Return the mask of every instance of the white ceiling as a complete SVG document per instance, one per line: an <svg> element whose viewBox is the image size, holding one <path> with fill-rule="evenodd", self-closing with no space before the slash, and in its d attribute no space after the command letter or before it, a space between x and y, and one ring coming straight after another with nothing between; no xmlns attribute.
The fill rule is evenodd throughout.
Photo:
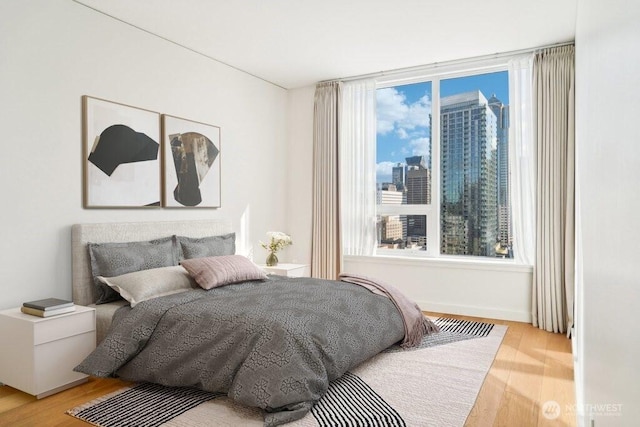
<svg viewBox="0 0 640 427"><path fill-rule="evenodd" d="M84 0L73 0L89 7L287 89L311 85L319 81L529 48L574 40L577 0L321 0Z"/></svg>

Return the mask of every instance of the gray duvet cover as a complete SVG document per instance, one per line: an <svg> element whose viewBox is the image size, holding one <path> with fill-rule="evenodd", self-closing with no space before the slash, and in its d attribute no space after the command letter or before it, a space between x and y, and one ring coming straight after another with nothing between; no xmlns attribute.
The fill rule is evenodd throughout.
<svg viewBox="0 0 640 427"><path fill-rule="evenodd" d="M274 426L302 418L327 390L329 382L403 338L404 328L400 314L391 301L359 286L342 282L317 279L270 276L267 281L245 282L205 291L198 289L140 303L133 309L128 306L118 309L107 337L75 370L91 375L103 377L114 376L137 382L151 382L169 386L185 386L225 393L236 402L266 410L265 425Z"/></svg>

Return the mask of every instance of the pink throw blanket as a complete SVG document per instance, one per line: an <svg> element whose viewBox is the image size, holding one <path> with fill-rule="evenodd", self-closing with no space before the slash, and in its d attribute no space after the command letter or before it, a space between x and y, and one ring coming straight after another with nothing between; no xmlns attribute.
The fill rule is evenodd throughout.
<svg viewBox="0 0 640 427"><path fill-rule="evenodd" d="M419 344L424 336L432 333L439 332L439 327L423 314L419 307L409 299L399 290L390 284L365 276L355 274L341 273L338 278L342 281L362 286L377 294L387 297L393 302L401 314L405 329L405 337L401 344L401 348L409 348Z"/></svg>

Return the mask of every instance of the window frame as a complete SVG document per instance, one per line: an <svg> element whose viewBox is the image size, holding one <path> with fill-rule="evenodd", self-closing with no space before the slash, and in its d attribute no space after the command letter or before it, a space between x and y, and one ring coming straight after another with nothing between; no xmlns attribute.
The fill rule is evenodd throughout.
<svg viewBox="0 0 640 427"><path fill-rule="evenodd" d="M376 204L376 217L384 215L425 215L427 231L427 251L416 251L380 248L376 246L373 257L416 258L437 260L488 263L501 265L511 265L516 264L515 258L507 258L489 257L474 255L452 255L440 253L441 235L441 178L440 151L441 137L440 108L440 86L442 80L508 71L509 55L475 61L462 61L449 63L445 65L434 64L427 68L376 77L376 90L381 89L426 82L431 82L431 116L438 119L431 120L431 204L396 205L392 204ZM511 91L511 81L509 80L509 91Z"/></svg>

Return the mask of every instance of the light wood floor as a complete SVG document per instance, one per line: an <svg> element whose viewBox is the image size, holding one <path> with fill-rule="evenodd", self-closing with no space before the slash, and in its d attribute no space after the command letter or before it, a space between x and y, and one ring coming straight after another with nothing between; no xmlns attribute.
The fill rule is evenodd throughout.
<svg viewBox="0 0 640 427"><path fill-rule="evenodd" d="M571 427L576 423L571 409L575 403L571 343L564 335L545 332L524 323L448 315L456 318L489 322L507 325L508 330L466 423L467 427L510 426L524 427L536 426ZM46 427L51 426L85 426L90 425L64 414L66 410L116 390L128 383L119 380L90 378L89 382L49 397L40 400L7 386L0 386L0 426ZM560 416L552 420L546 419L541 410L546 401L556 401L560 408ZM439 313L427 313L434 316Z"/></svg>

